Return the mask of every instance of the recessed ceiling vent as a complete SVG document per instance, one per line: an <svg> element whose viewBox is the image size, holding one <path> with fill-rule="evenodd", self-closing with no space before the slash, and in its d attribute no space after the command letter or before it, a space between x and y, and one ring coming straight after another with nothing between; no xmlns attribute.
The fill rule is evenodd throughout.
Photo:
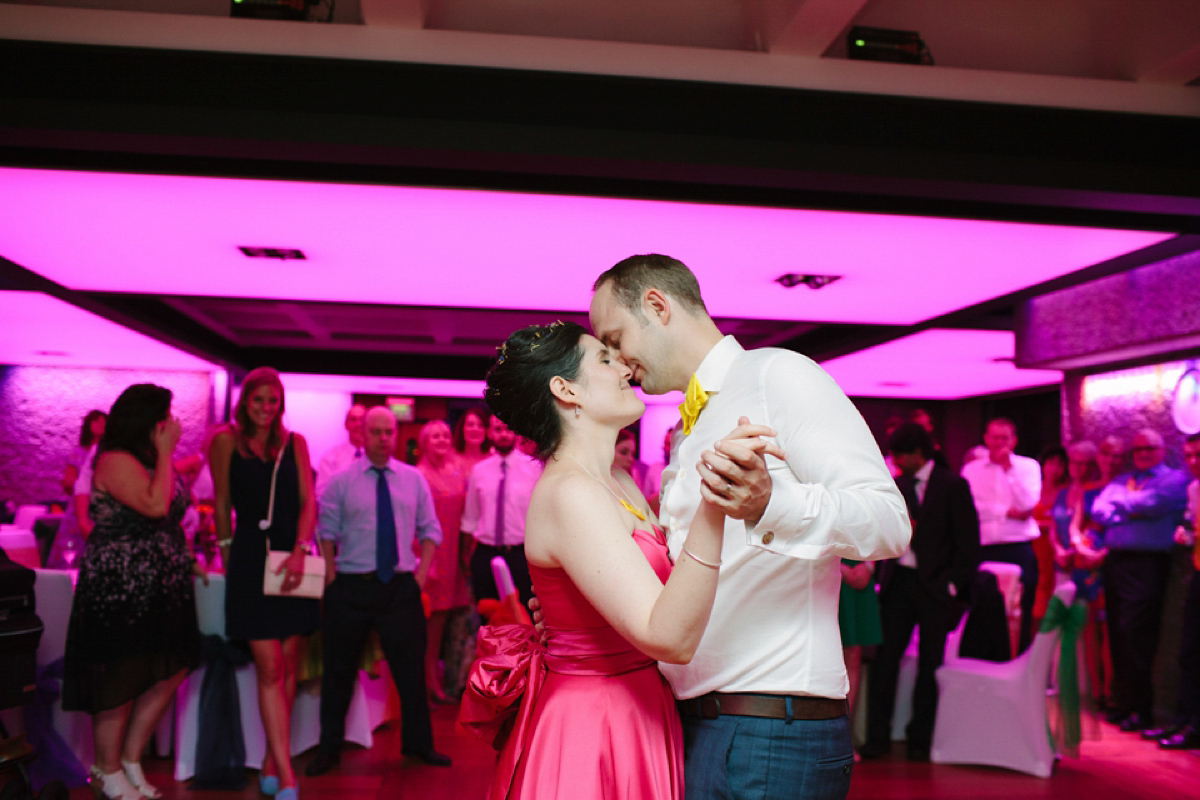
<svg viewBox="0 0 1200 800"><path fill-rule="evenodd" d="M814 290L822 288L840 279L843 276L835 275L825 275L785 273L774 280L785 288L791 288L803 284Z"/></svg>
<svg viewBox="0 0 1200 800"><path fill-rule="evenodd" d="M261 258L285 260L305 260L306 257L300 249L239 246L239 250L246 256L252 258Z"/></svg>

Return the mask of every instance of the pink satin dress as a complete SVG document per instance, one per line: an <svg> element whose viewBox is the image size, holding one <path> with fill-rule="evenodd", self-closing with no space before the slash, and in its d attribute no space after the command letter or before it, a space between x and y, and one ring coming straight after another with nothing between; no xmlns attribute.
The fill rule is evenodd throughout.
<svg viewBox="0 0 1200 800"><path fill-rule="evenodd" d="M653 660L644 655L613 629L580 592L562 569L546 569L530 564L531 577L545 616L548 644L542 648L530 626L508 625L483 628L459 721L493 743L500 752L489 795L492 800L523 798L541 800L682 800L684 774L682 732L672 693ZM638 531L632 534L661 581L667 578L672 567L661 531Z"/></svg>

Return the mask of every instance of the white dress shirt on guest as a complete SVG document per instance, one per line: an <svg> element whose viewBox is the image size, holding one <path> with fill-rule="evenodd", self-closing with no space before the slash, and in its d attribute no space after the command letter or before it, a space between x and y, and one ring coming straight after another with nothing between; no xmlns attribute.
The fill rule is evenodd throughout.
<svg viewBox="0 0 1200 800"><path fill-rule="evenodd" d="M842 557L863 561L897 557L907 548L912 532L904 501L864 420L833 379L811 360L792 351L769 348L747 351L727 335L707 354L696 377L710 397L690 435L683 437L663 474L662 513L672 559L677 560L700 501L698 462L702 452L735 429L740 415L774 428L787 460L767 459L773 485L769 503L757 525L727 519L717 593L710 620L693 660L688 665L659 664L678 698L692 698L712 691L807 695L830 698L845 698L848 687L838 621Z"/></svg>
<svg viewBox="0 0 1200 800"><path fill-rule="evenodd" d="M361 457L364 451L362 446L356 446L350 442L346 441L328 450L322 457L317 467L315 482L315 496L320 499L333 476L345 469L355 460Z"/></svg>
<svg viewBox="0 0 1200 800"><path fill-rule="evenodd" d="M523 545L525 537L525 519L533 489L542 472L542 464L515 448L506 455L493 452L474 466L468 480L467 495L460 525L462 532L470 534L481 543L497 547L496 524L497 499L501 475L501 463L508 465L505 485L504 546Z"/></svg>
<svg viewBox="0 0 1200 800"><path fill-rule="evenodd" d="M1013 519L1008 516L1008 510L1031 511L1038 502L1041 491L1041 467L1035 459L1011 454L1011 469L1006 470L988 457L969 462L961 469L961 474L969 483L980 521L981 545L988 545L1027 542L1037 539L1039 532L1036 521L1031 517L1024 519Z"/></svg>

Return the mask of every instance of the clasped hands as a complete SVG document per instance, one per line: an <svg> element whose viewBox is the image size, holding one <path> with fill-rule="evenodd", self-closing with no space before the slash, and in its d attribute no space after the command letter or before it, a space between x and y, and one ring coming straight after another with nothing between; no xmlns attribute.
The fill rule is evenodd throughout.
<svg viewBox="0 0 1200 800"><path fill-rule="evenodd" d="M704 451L697 465L701 479L700 488L702 497L731 518L756 523L760 520L770 500L772 489L772 482L764 457L771 455L782 460L786 455L778 444L768 438L776 436L776 431L764 425L753 424L743 415L734 430L716 443L712 449Z"/></svg>

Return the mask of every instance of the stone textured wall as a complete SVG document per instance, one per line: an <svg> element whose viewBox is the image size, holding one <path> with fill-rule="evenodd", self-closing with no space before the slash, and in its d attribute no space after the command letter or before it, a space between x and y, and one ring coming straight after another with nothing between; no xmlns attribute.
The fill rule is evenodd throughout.
<svg viewBox="0 0 1200 800"><path fill-rule="evenodd" d="M122 390L135 383L154 383L170 389L174 394L172 411L182 421L183 433L177 451L181 455L194 453L202 447L205 429L211 416L210 374L206 372L17 366L0 366L0 500L11 500L18 504L38 502L63 497L60 481L68 455L77 443L82 419L89 410L96 408L107 412Z"/></svg>
<svg viewBox="0 0 1200 800"><path fill-rule="evenodd" d="M1022 367L1047 366L1070 359L1091 358L1077 363L1103 363L1105 354L1116 353L1132 348L1165 354L1188 346L1200 332L1200 252L1192 252L1135 269L1036 297L1018 306L1016 325L1016 363ZM1109 363L1143 356L1137 353L1106 359Z"/></svg>

